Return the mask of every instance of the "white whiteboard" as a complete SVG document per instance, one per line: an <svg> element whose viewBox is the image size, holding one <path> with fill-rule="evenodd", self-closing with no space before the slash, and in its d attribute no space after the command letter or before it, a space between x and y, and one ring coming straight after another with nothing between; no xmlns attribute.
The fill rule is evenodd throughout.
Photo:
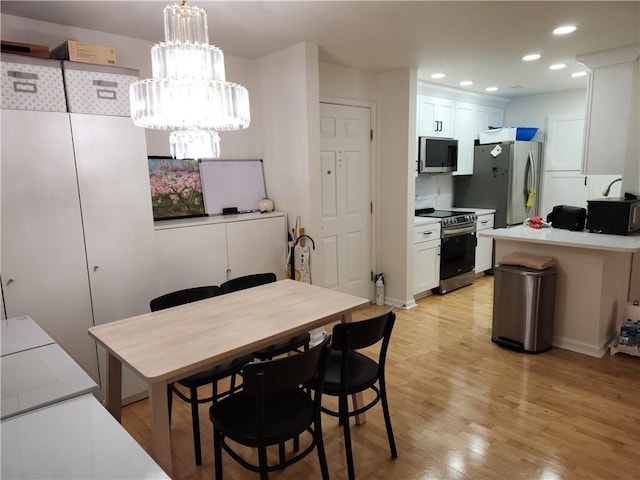
<svg viewBox="0 0 640 480"><path fill-rule="evenodd" d="M257 211L259 207L259 200L266 197L266 192L262 160L199 160L201 178L205 208L205 212L209 215L217 215L222 214L223 208L237 208L239 212Z"/></svg>

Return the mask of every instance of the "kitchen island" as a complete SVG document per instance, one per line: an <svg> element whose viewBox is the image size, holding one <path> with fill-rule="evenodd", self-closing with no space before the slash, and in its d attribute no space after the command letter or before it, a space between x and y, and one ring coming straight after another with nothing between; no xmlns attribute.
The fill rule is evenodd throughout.
<svg viewBox="0 0 640 480"><path fill-rule="evenodd" d="M551 228L533 229L527 226L519 226L506 229L499 229L480 232L480 236L489 237L495 239L495 257L497 262L505 255L515 252L552 256L556 261L557 274L553 345L562 348L596 357L602 357L608 350L608 345L616 335L623 318L624 307L628 301L640 298L637 285L632 280L632 260L640 256L640 235L623 236L571 231Z"/></svg>

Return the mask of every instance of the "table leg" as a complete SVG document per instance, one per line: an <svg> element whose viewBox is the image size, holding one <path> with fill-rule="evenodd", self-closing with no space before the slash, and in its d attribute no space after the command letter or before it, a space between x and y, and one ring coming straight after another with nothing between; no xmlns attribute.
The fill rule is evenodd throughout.
<svg viewBox="0 0 640 480"><path fill-rule="evenodd" d="M355 409L361 408L364 404L363 397L363 393L352 394L352 400L354 408ZM363 425L366 421L366 413L362 413L355 416L357 426L358 425ZM343 316L342 323L348 323L352 321L351 313L347 313Z"/></svg>
<svg viewBox="0 0 640 480"><path fill-rule="evenodd" d="M122 365L119 359L109 352L107 352L107 362L106 383L105 387L106 391L106 407L113 417L119 422L121 422L121 411L122 401L121 397L122 383Z"/></svg>
<svg viewBox="0 0 640 480"><path fill-rule="evenodd" d="M170 477L172 473L171 443L169 421L168 417L167 386L165 382L158 382L149 385L149 401L151 425L152 447L152 455L155 460L165 471Z"/></svg>

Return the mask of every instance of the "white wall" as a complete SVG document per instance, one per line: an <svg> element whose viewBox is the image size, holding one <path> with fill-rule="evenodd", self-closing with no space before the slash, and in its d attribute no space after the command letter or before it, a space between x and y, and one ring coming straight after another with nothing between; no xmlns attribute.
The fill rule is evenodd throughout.
<svg viewBox="0 0 640 480"><path fill-rule="evenodd" d="M584 113L586 108L586 89L576 89L567 91L549 94L522 97L511 100L505 107L504 122L506 126L537 127L539 130L533 140L542 142L546 141L546 121L547 115L553 114L574 113Z"/></svg>
<svg viewBox="0 0 640 480"><path fill-rule="evenodd" d="M273 199L276 210L287 211L291 226L299 214L307 233L313 237L316 228L311 224L311 199L310 188L312 180L310 170L317 163L319 155L319 106L317 44L302 43L261 58L259 62L260 91L263 99L261 117L263 125L261 140L268 194Z"/></svg>
<svg viewBox="0 0 640 480"><path fill-rule="evenodd" d="M403 306L413 302L413 223L408 220L413 217L414 201L414 163L417 153L417 144L414 140L416 130L417 74L413 68L380 74L380 99L378 113L379 137L380 135L377 175L378 209L376 213L377 227L376 237L378 241L376 256L377 271L385 273L385 281L387 301L399 306Z"/></svg>
<svg viewBox="0 0 640 480"><path fill-rule="evenodd" d="M379 87L380 78L379 74L323 63L320 63L319 70L319 77L320 95L324 97L330 97L371 102L377 102L379 95L380 85Z"/></svg>

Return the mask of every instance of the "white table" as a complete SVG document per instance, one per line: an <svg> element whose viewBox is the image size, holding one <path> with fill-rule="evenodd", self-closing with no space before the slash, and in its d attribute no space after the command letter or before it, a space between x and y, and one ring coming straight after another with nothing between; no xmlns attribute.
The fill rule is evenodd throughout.
<svg viewBox="0 0 640 480"><path fill-rule="evenodd" d="M0 352L2 356L9 355L18 352L54 343L56 342L34 321L28 316L21 316L8 319L4 319L0 321L0 342L1 340Z"/></svg>
<svg viewBox="0 0 640 480"><path fill-rule="evenodd" d="M99 387L65 351L58 345L54 343L2 356L0 361L1 379L1 419L3 419L66 399L86 393L93 393L100 396Z"/></svg>
<svg viewBox="0 0 640 480"><path fill-rule="evenodd" d="M116 479L165 479L169 478L144 450L91 394L80 396L4 420L0 424L0 431L2 438L1 455L2 459L0 477L4 479L97 479L101 480Z"/></svg>
<svg viewBox="0 0 640 480"><path fill-rule="evenodd" d="M283 280L273 283L89 328L89 334L107 350L107 409L120 421L121 399L122 363L126 365L149 385L149 399L153 456L168 474L172 473L171 446L166 389L166 385L179 379L260 349L279 341L338 320L351 321L351 311L370 303L367 299L291 280Z"/></svg>

